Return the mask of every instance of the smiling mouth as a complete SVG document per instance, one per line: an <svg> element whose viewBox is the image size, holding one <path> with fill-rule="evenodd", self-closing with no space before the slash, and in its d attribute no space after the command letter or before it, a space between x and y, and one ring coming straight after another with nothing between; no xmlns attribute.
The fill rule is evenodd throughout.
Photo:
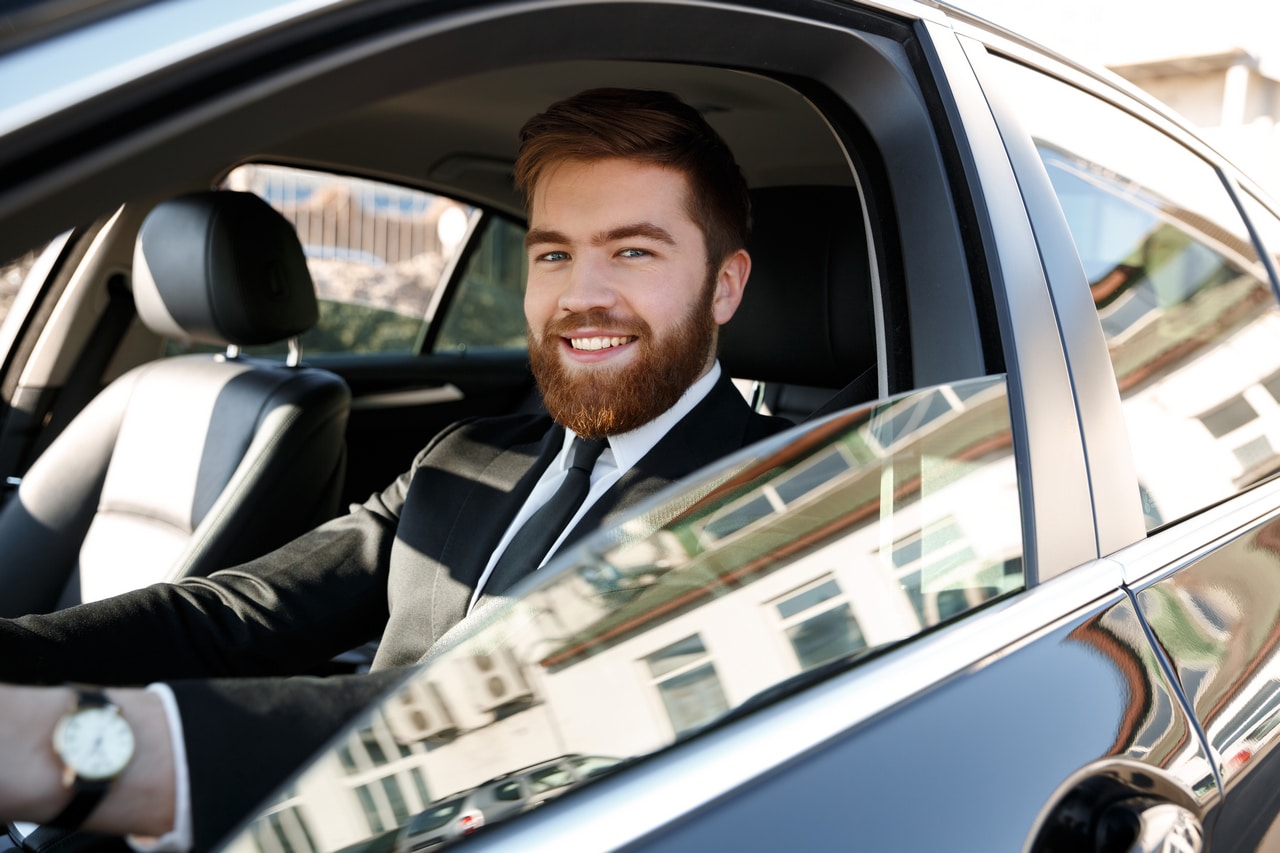
<svg viewBox="0 0 1280 853"><path fill-rule="evenodd" d="M576 350L585 351L598 351L621 346L636 340L635 336L598 337L581 337L568 339L571 347Z"/></svg>

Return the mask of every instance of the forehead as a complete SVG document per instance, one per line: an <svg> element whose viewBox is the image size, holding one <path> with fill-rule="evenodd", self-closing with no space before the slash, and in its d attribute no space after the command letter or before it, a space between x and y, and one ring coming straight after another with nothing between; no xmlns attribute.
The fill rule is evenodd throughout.
<svg viewBox="0 0 1280 853"><path fill-rule="evenodd" d="M562 229L574 224L594 223L595 229L631 221L660 221L664 227L683 225L697 227L689 215L688 202L689 182L682 172L656 164L619 158L594 161L566 160L547 166L535 184L530 207L530 226Z"/></svg>

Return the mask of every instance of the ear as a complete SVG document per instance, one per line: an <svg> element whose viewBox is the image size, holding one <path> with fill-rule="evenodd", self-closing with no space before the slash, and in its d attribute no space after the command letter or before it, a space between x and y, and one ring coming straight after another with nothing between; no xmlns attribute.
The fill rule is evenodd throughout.
<svg viewBox="0 0 1280 853"><path fill-rule="evenodd" d="M728 257L721 266L716 279L712 310L714 319L717 325L723 325L731 319L740 304L751 267L751 259L745 249L739 249Z"/></svg>

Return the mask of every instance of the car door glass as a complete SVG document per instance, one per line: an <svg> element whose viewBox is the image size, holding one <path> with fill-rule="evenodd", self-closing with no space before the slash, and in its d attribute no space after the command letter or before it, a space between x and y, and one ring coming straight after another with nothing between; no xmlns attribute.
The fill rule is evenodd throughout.
<svg viewBox="0 0 1280 853"><path fill-rule="evenodd" d="M529 782L534 791L555 782L551 796L630 766L627 760L664 749L826 677L1024 587L1022 517L1005 380L990 377L924 390L835 415L746 448L636 509L635 514L583 541L536 574L509 611L462 624L481 626L438 654L361 726L376 731L383 725L409 738L412 730L397 723L426 683L441 706L431 719L451 719L448 731L424 728L406 757L387 755L386 770L420 769L434 805L485 781L517 773L540 760L552 763ZM338 759L321 756L296 782L297 795L315 804L309 832L325 850L367 840L373 828L356 833L365 811ZM502 689L506 702L494 705L488 683L496 674L520 689ZM570 773L565 756L590 758L587 773ZM762 510L739 514L740 506L763 506Z"/></svg>
<svg viewBox="0 0 1280 853"><path fill-rule="evenodd" d="M1139 494L1148 530L1214 504L1275 473L1280 462L1280 313L1267 273L1236 205L1214 167L1161 131L1087 93L1013 62L997 59L998 82L1012 98L1032 136L1074 238L1107 344L1122 401L1139 480Z"/></svg>

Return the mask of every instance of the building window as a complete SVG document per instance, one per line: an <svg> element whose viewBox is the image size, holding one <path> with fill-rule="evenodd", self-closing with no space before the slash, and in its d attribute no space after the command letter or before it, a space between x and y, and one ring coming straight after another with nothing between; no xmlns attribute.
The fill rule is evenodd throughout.
<svg viewBox="0 0 1280 853"><path fill-rule="evenodd" d="M863 634L844 594L835 580L828 576L789 594L773 604L790 645L802 669L807 669L858 651L866 646Z"/></svg>
<svg viewBox="0 0 1280 853"><path fill-rule="evenodd" d="M387 828L380 813L370 785L355 787L355 791L372 833L376 834L384 832Z"/></svg>
<svg viewBox="0 0 1280 853"><path fill-rule="evenodd" d="M676 735L679 736L693 731L724 713L728 707L716 670L699 635L694 635L651 654L645 659Z"/></svg>
<svg viewBox="0 0 1280 853"><path fill-rule="evenodd" d="M299 808L295 806L281 809L265 816L265 820L255 822L253 829L254 840L261 853L310 853L316 849L310 832Z"/></svg>

